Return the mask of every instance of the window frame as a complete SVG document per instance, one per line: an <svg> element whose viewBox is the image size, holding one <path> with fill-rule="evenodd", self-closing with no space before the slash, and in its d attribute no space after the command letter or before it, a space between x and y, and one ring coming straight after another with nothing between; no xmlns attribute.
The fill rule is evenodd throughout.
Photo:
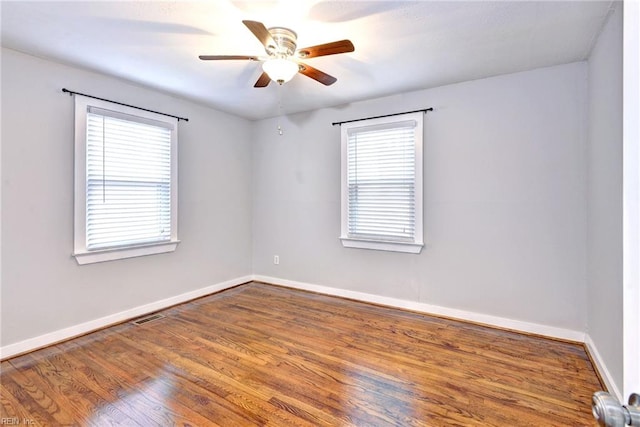
<svg viewBox="0 0 640 427"><path fill-rule="evenodd" d="M354 122L343 123L341 127L341 233L339 237L343 247L419 254L424 246L423 233L423 128L424 112L414 112L385 117L362 120ZM349 131L360 128L367 129L407 121L415 121L414 134L415 153L414 198L415 225L413 241L408 242L380 239L367 239L360 237L350 236L348 225L349 218L348 157L348 149Z"/></svg>
<svg viewBox="0 0 640 427"><path fill-rule="evenodd" d="M135 108L76 94L74 118L75 124L74 145L74 250L72 254L80 265L171 252L175 251L179 242L178 234L178 140L177 119ZM87 248L87 218L87 115L90 108L95 108L112 111L116 113L139 118L141 122L155 121L164 123L171 129L170 192L170 224L171 228L170 239L166 241L135 245L125 245L91 250Z"/></svg>

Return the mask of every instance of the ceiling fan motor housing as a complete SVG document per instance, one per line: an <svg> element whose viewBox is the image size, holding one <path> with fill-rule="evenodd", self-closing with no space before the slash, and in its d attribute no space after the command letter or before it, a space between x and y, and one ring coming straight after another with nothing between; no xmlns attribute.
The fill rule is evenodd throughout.
<svg viewBox="0 0 640 427"><path fill-rule="evenodd" d="M281 27L273 27L268 29L268 30L277 46L272 46L270 45L266 47L266 51L270 56L285 57L293 56L296 50L297 44L297 34L293 31L287 28Z"/></svg>

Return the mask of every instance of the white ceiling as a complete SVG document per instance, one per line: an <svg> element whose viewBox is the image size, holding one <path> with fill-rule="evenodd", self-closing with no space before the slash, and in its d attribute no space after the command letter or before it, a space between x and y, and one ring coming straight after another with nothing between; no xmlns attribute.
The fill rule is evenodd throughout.
<svg viewBox="0 0 640 427"><path fill-rule="evenodd" d="M5 47L112 75L251 119L255 119L343 104L359 100L536 68L585 60L607 17L613 1L500 1L496 2L474 1L339 1L315 0L249 1L217 0L213 1L77 1L61 2L3 1L1 5L1 42ZM289 27L298 33L298 46L303 47L349 38L355 46L355 52L309 59L309 64L336 77L337 83L327 87L300 74L280 88L273 81L267 88L257 89L252 87L262 70L259 63L244 61L200 61L198 54L217 54L264 55L263 47L241 20L257 20L267 25Z"/></svg>

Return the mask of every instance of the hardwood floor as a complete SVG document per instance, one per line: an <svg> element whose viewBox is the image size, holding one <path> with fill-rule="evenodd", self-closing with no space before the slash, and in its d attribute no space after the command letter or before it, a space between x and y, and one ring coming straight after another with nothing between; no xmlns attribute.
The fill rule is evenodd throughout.
<svg viewBox="0 0 640 427"><path fill-rule="evenodd" d="M590 405L591 394L602 387L582 346L268 285L251 283L163 311L165 318L139 326L126 323L1 363L0 405L3 424L25 425L136 426L245 426L258 425L281 426L472 426L594 426Z"/></svg>

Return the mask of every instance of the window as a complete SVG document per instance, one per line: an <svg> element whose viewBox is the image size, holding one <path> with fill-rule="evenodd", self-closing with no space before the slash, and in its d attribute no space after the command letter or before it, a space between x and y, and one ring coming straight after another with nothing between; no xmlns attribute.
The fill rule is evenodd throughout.
<svg viewBox="0 0 640 427"><path fill-rule="evenodd" d="M423 244L422 209L422 161L423 113L419 112L343 124L341 129L342 151L342 211L341 240L345 247L361 248L414 253L420 253Z"/></svg>
<svg viewBox="0 0 640 427"><path fill-rule="evenodd" d="M174 251L178 243L177 234L177 119L79 95L75 95L75 151L74 254L79 264L84 264Z"/></svg>

